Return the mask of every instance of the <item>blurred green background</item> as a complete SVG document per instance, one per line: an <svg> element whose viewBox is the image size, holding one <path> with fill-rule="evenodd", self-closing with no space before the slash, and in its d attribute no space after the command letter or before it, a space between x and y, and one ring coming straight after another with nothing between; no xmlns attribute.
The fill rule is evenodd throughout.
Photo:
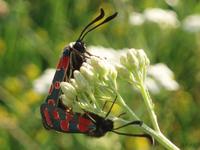
<svg viewBox="0 0 200 150"><path fill-rule="evenodd" d="M195 14L200 14L200 1L196 0L191 1L183 0L160 0L162 1L150 0L146 1L126 0L99 1L89 0L36 0L0 0L0 149L6 150L13 149L82 149L90 150L93 149L102 150L100 149L130 150L135 149L146 150L150 149L150 145L143 139L133 138L114 135L111 133L100 139L89 138L83 135L62 134L46 131L42 125L39 110L40 105L44 100L47 94L40 94L33 89L33 81L41 75L45 69L55 67L63 47L70 42L75 41L84 26L99 13L99 8L104 8L106 14L111 14L117 10L119 13L118 17L110 23L89 34L85 39L86 45L98 45L120 49L125 47L142 48L147 52L152 64L163 62L175 73L175 77L180 86L179 90L171 92L163 91L158 94L152 96L156 106L156 111L161 129L166 136L174 143L178 146L186 150L195 150L200 149L200 71L200 26L200 20L196 19L195 29L183 22L187 16ZM133 12L143 13L149 8L158 8L173 11L177 20L176 27L169 25L165 26L156 22L148 21L134 23L129 20ZM165 149L157 143L153 149ZM170 22L166 16L165 22Z"/></svg>

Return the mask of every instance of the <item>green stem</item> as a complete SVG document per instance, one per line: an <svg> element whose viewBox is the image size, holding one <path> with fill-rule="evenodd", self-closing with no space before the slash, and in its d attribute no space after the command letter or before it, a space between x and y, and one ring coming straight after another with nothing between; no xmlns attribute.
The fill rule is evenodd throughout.
<svg viewBox="0 0 200 150"><path fill-rule="evenodd" d="M120 94L116 91L117 95L117 97L119 101L123 106L125 109L128 109L126 110L130 113L128 114L132 114L131 115L135 120L139 120L139 118L128 106L124 101Z"/></svg>
<svg viewBox="0 0 200 150"><path fill-rule="evenodd" d="M89 93L89 96L93 103L93 104L96 108L94 109L97 109L99 112L101 110L99 106L99 104L96 100L93 93L91 93L93 92Z"/></svg>
<svg viewBox="0 0 200 150"><path fill-rule="evenodd" d="M146 125L145 124L142 126L143 130L150 134L161 144L166 148L170 150L180 150L177 146L173 144L170 140L165 137L160 130L160 128L159 128L156 115L154 111L152 100L147 89L146 88L143 83L141 83L140 90L142 95L148 112L152 123L155 130L155 131L150 128Z"/></svg>
<svg viewBox="0 0 200 150"><path fill-rule="evenodd" d="M142 131L152 136L157 141L167 149L170 150L181 150L175 145L160 132L157 132L144 123L143 123L141 127ZM129 121L119 118L119 121L121 121L125 123L129 123L131 121Z"/></svg>
<svg viewBox="0 0 200 150"><path fill-rule="evenodd" d="M141 83L140 90L144 100L146 107L152 123L155 130L159 132L160 132L160 129L157 122L157 117L154 111L153 104L150 96L148 92L148 91L143 84L144 83Z"/></svg>
<svg viewBox="0 0 200 150"><path fill-rule="evenodd" d="M145 124L143 124L142 127L141 127L144 132L150 134L155 139L162 145L167 149L170 150L181 150L175 145L161 133L161 132L153 130L148 126Z"/></svg>
<svg viewBox="0 0 200 150"><path fill-rule="evenodd" d="M170 150L180 150L177 146L173 144L170 140L165 137L160 130L160 128L159 128L156 115L154 111L153 104L152 100L148 91L144 85L142 81L143 80L138 80L140 81L139 88L143 97L146 107L152 123L155 130L151 129L150 127L145 124L141 125L143 126L141 127L144 132L150 134L152 136L161 144L166 148ZM138 77L140 76L135 76L137 77L140 79L142 79ZM135 117L135 115L132 116ZM131 108L126 108L129 109Z"/></svg>

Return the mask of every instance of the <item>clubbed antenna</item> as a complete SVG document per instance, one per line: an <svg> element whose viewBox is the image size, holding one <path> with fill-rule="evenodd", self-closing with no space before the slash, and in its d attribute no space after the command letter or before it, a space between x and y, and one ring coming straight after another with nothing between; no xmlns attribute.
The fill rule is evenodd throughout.
<svg viewBox="0 0 200 150"><path fill-rule="evenodd" d="M117 12L112 15L108 17L102 22L90 29L79 39L82 40L83 40L86 35L91 31L104 24L110 21L116 17L118 13Z"/></svg>
<svg viewBox="0 0 200 150"><path fill-rule="evenodd" d="M105 14L103 9L101 7L100 12L99 16L98 16L87 25L85 27L82 31L80 35L79 36L77 41L82 41L87 34L91 31L104 24L110 21L116 17L118 13L117 12L112 15L108 17L103 21L95 26L88 30L87 29L92 25L103 18Z"/></svg>
<svg viewBox="0 0 200 150"><path fill-rule="evenodd" d="M81 38L81 37L88 27L90 26L104 17L105 14L103 9L101 7L100 11L100 15L98 16L93 20L86 26L85 27L82 31L78 39L79 41Z"/></svg>

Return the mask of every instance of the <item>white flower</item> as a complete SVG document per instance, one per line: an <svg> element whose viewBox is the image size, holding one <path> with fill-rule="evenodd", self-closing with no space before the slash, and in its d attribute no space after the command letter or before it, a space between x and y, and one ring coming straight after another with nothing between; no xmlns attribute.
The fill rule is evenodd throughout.
<svg viewBox="0 0 200 150"><path fill-rule="evenodd" d="M51 83L53 79L54 75L56 71L56 69L46 69L42 75L40 77L33 81L33 87L35 91L41 94L47 93L49 89Z"/></svg>
<svg viewBox="0 0 200 150"><path fill-rule="evenodd" d="M61 82L60 87L61 85L62 92L65 94L66 98L67 99L71 101L75 98L77 93L76 92L75 88L72 86L73 85L67 82Z"/></svg>
<svg viewBox="0 0 200 150"><path fill-rule="evenodd" d="M121 56L127 55L125 54L131 49L127 48L125 48L118 50L120 49L106 48L102 46L90 46L89 45L88 50L92 55L102 57L100 58L105 58L106 62L114 65L118 65L120 64L120 60Z"/></svg>
<svg viewBox="0 0 200 150"><path fill-rule="evenodd" d="M194 15L187 16L183 21L183 29L189 32L200 32L200 14L192 14Z"/></svg>
<svg viewBox="0 0 200 150"><path fill-rule="evenodd" d="M177 6L179 2L179 0L165 0L166 3L171 6Z"/></svg>
<svg viewBox="0 0 200 150"><path fill-rule="evenodd" d="M107 62L108 61L109 63L109 61L113 64L119 64L119 62L121 54L120 52L124 53L124 51L114 50L116 49L111 48L107 48L100 46L89 46L88 49L88 51L92 54L96 56L98 56L102 58L105 58Z"/></svg>
<svg viewBox="0 0 200 150"><path fill-rule="evenodd" d="M179 84L174 80L174 73L164 64L160 63L149 67L148 72L148 78L146 80L146 84L148 88L151 92L156 94L160 92L161 91L159 89L163 88L167 90L172 91L177 90L179 88Z"/></svg>
<svg viewBox="0 0 200 150"><path fill-rule="evenodd" d="M174 77L174 75L172 71L164 64L155 64L157 65L150 66L148 70L146 81L146 84L149 89L152 93L159 93L162 88L170 91L177 90L179 87L178 83L173 79ZM125 58L127 57L127 53L135 49L128 49L124 48L123 50L116 50L102 47L98 46L100 47L91 46L91 53L101 57L107 57L107 60L111 62L111 64L115 64L119 76L124 78L128 80L130 79L130 74L128 70L120 64L120 58L122 62L122 64L127 64L129 60L130 61L133 61L132 58ZM146 55L143 54L142 50L138 50L139 56L137 56L137 59L142 56L144 57L144 65L149 65L149 61ZM132 55L128 56L129 57Z"/></svg>
<svg viewBox="0 0 200 150"><path fill-rule="evenodd" d="M147 86L148 90L150 90L153 94L157 94L160 93L160 87L158 83L156 82L154 78L148 76L145 81L145 85Z"/></svg>
<svg viewBox="0 0 200 150"><path fill-rule="evenodd" d="M136 12L132 12L129 17L129 20L132 25L134 25L138 26L143 24L145 20L144 15L140 13Z"/></svg>
<svg viewBox="0 0 200 150"><path fill-rule="evenodd" d="M95 79L95 75L93 71L93 70L88 67L82 65L82 67L80 69L81 74L86 78L86 79L91 81Z"/></svg>
<svg viewBox="0 0 200 150"><path fill-rule="evenodd" d="M89 90L89 84L86 78L77 70L76 70L72 73L74 73L74 78L76 82L78 89L76 90L82 90L80 91L85 90ZM75 88L77 87L75 86L74 86Z"/></svg>
<svg viewBox="0 0 200 150"><path fill-rule="evenodd" d="M147 21L153 22L159 24L161 28L166 27L168 27L175 28L179 26L179 19L178 21L177 16L175 12L170 10L166 10L158 8L153 8L151 9L147 9L144 11L144 15Z"/></svg>

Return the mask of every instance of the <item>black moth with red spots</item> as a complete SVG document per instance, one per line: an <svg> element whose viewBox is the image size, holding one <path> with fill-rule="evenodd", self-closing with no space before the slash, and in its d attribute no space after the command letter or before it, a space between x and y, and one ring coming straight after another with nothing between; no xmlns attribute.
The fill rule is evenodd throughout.
<svg viewBox="0 0 200 150"><path fill-rule="evenodd" d="M72 133L75 132L85 133L93 128L88 126L88 129L84 129L83 132L82 131L80 127L84 127L82 126L86 124L91 124L91 121L83 114L72 112L71 109L63 104L61 98L60 100L60 95L62 94L60 86L60 82L68 80L73 77L73 71L75 70L79 70L83 62L85 62L86 57L90 56L91 54L86 51L85 45L83 41L84 37L91 31L103 24L107 23L108 22L117 16L117 12L112 15L106 18L100 23L91 28L91 24L92 25L103 18L104 16L104 11L102 8L100 11L100 15L98 16L93 20L84 28L79 37L76 41L75 43L71 43L67 46L64 48L63 53L58 63L54 77L51 86L49 90L49 94L46 99L44 103L41 105L40 109L44 127L48 129L56 130L56 131Z"/></svg>
<svg viewBox="0 0 200 150"><path fill-rule="evenodd" d="M66 133L82 133L89 136L95 137L99 137L104 136L108 131L113 132L117 134L130 136L145 137L149 139L153 144L153 139L150 135L146 134L135 134L123 133L115 130L119 129L129 125L142 125L142 121L134 121L117 128L114 128L114 124L112 120L106 118L110 112L109 111L105 117L102 117L96 114L90 112L86 112L82 113L74 112L67 106L63 104L60 98L61 93L62 94L60 86L60 82L68 80L73 77L74 70L79 70L83 62L87 61L84 59L92 54L86 51L85 45L83 41L84 37L91 31L100 26L108 22L117 16L117 12L105 19L100 23L95 26L87 29L96 22L100 20L104 17L104 12L102 8L99 17L97 17L86 26L81 33L78 39L75 43L70 44L64 48L63 53L58 63L56 72L53 79L51 86L49 90L49 94L46 99L45 103L42 104L40 108L43 124L44 127L49 130L53 130ZM111 106L110 111L112 109ZM113 103L114 104L115 100Z"/></svg>

